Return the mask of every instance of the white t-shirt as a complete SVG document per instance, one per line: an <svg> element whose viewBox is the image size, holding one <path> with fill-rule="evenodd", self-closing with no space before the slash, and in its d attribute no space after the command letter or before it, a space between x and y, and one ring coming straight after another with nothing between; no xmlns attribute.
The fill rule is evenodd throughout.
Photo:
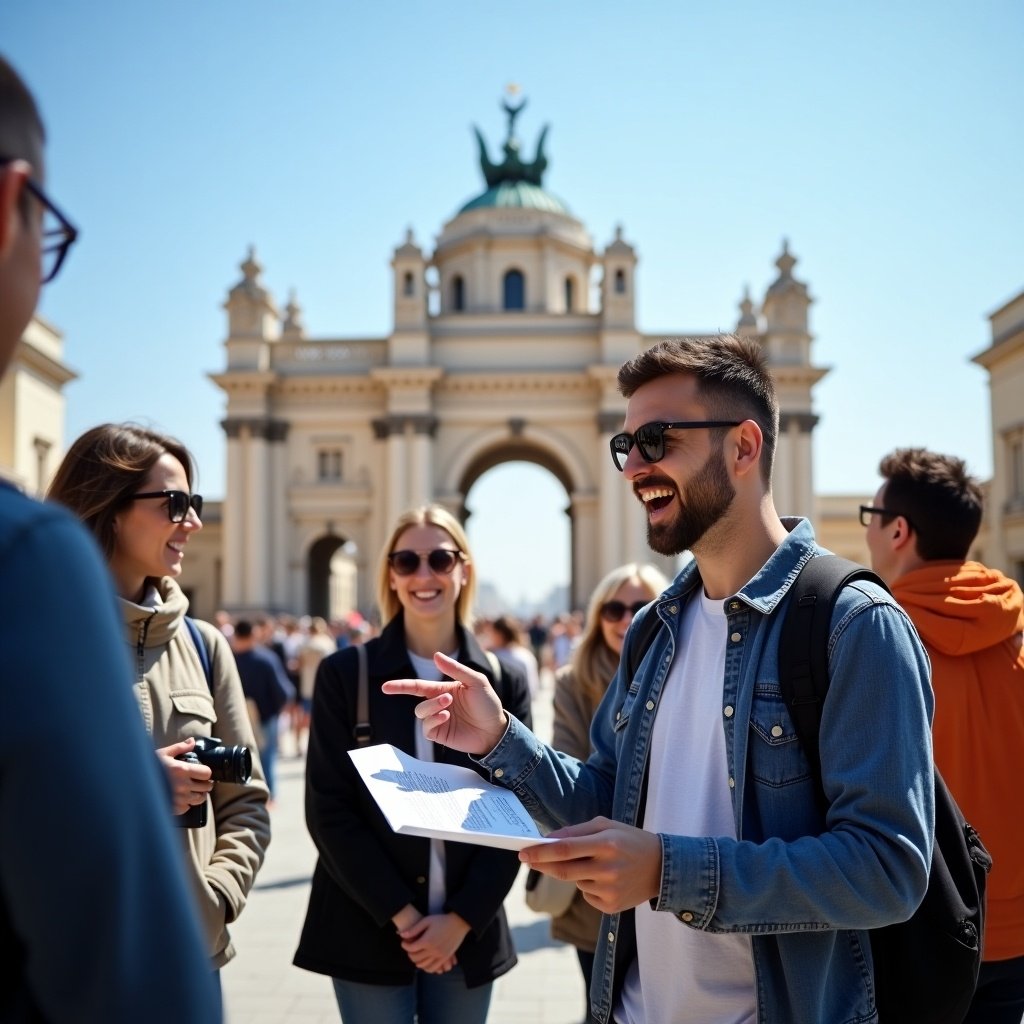
<svg viewBox="0 0 1024 1024"><path fill-rule="evenodd" d="M723 602L708 599L702 589L688 601L680 621L677 654L667 678L653 728L644 829L651 832L696 837L736 836L730 793L723 724L723 689L727 623ZM635 909L637 957L628 970L614 1020L623 1024L756 1024L755 982L750 937L742 934L715 934L691 928L666 911L653 911L646 900Z"/></svg>
<svg viewBox="0 0 1024 1024"><path fill-rule="evenodd" d="M428 914L439 914L443 912L446 895L445 878L445 850L443 840L431 839L428 879ZM441 681L444 677L431 658L423 658L408 651L409 657L415 672L416 678L432 681ZM434 744L426 738L418 722L415 731L415 747L414 756L423 761L434 762ZM449 656L456 657L457 651Z"/></svg>

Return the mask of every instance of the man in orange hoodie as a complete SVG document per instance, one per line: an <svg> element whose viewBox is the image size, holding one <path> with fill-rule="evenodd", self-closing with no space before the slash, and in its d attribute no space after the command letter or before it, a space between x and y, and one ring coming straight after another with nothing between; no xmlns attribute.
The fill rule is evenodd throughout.
<svg viewBox="0 0 1024 1024"><path fill-rule="evenodd" d="M978 988L966 1021L972 1024L1020 1024L1024 1010L1024 642L1024 596L1019 585L1004 575L966 557L982 520L982 491L962 460L917 448L896 450L881 461L880 473L884 480L871 505L860 508L874 570L885 580L917 629L932 661L935 708L933 727L935 762L968 820L976 827L995 861L989 878L982 968Z"/></svg>

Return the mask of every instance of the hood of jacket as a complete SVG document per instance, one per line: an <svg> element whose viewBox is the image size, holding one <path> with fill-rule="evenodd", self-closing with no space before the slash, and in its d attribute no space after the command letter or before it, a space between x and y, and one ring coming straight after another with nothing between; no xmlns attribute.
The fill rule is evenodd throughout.
<svg viewBox="0 0 1024 1024"><path fill-rule="evenodd" d="M189 607L188 599L172 577L164 577L154 582L161 602L154 608L121 598L120 603L128 642L133 645L137 643L140 627L147 622L144 632L146 648L161 646L168 643L182 624Z"/></svg>
<svg viewBox="0 0 1024 1024"><path fill-rule="evenodd" d="M939 561L931 562L900 577L892 586L893 596L907 611L926 645L950 656L968 655L1001 643L1024 630L1024 595L1018 585L1000 572L976 562Z"/></svg>

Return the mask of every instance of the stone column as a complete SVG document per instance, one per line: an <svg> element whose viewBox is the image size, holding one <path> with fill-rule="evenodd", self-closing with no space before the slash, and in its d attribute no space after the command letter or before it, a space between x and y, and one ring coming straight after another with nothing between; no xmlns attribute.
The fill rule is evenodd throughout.
<svg viewBox="0 0 1024 1024"><path fill-rule="evenodd" d="M246 463L247 477L244 492L247 505L248 530L246 603L253 607L270 610L272 606L270 590L270 569L269 558L272 518L272 498L269 488L267 423L263 421L252 421L250 425Z"/></svg>
<svg viewBox="0 0 1024 1024"><path fill-rule="evenodd" d="M223 600L228 610L233 610L243 605L245 589L245 558L246 542L245 501L243 494L245 475L245 442L241 421L228 418L221 423L227 439L226 493L223 510Z"/></svg>
<svg viewBox="0 0 1024 1024"><path fill-rule="evenodd" d="M268 501L271 517L269 557L270 569L270 600L274 609L302 610L289 593L289 542L287 458L286 440L290 424L282 420L272 420L267 423L267 440L269 447L270 473Z"/></svg>
<svg viewBox="0 0 1024 1024"><path fill-rule="evenodd" d="M408 442L410 446L409 454L410 460L408 482L408 493L410 504L418 505L427 503L433 500L432 485L432 452L438 421L434 415L418 415L407 418L407 426L411 424L412 436Z"/></svg>
<svg viewBox="0 0 1024 1024"><path fill-rule="evenodd" d="M624 525L622 495L628 488L622 476L613 463L609 447L611 437L621 430L622 414L615 412L599 412L598 417L598 426L600 454L600 533L602 557L601 561L602 575L626 561L624 545Z"/></svg>

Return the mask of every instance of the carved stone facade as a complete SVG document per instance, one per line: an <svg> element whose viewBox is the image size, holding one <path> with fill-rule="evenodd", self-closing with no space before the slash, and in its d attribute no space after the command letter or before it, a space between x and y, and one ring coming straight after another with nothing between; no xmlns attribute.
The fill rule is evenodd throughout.
<svg viewBox="0 0 1024 1024"><path fill-rule="evenodd" d="M62 389L78 376L63 361L63 334L37 314L27 325L6 373L0 382L0 474L30 495L42 496L62 458L64 451L65 398Z"/></svg>
<svg viewBox="0 0 1024 1024"><path fill-rule="evenodd" d="M999 568L1024 585L1024 291L989 315L992 339L990 346L974 357L973 361L983 367L989 374L993 453L993 477L987 488L984 544L981 557L986 563Z"/></svg>
<svg viewBox="0 0 1024 1024"><path fill-rule="evenodd" d="M407 507L433 500L464 516L466 494L484 472L506 461L529 461L549 470L565 489L571 529L571 601L581 607L601 575L627 560L657 560L671 574L673 565L648 551L641 508L609 459L608 439L622 427L625 404L614 383L621 363L661 338L640 333L635 316L636 251L619 230L602 251L562 202L539 187L542 143L529 180L485 166L489 188L444 225L431 252L423 252L410 232L393 254L393 331L384 338L307 338L294 295L281 318L252 251L241 265L242 278L227 296L226 368L211 376L226 396L227 484L223 510L221 586L216 604L232 611L261 609L318 614L330 613L328 564L342 552L356 567L358 605L365 612L373 607L374 568L389 525ZM777 261L778 275L758 308L745 296L736 330L759 337L768 352L783 409L776 478L776 503L783 513L814 514L811 435L816 422L811 390L827 371L812 365L808 289L792 275L796 261L785 245ZM187 569L199 615L212 612L201 565ZM505 151L516 150L512 113Z"/></svg>

